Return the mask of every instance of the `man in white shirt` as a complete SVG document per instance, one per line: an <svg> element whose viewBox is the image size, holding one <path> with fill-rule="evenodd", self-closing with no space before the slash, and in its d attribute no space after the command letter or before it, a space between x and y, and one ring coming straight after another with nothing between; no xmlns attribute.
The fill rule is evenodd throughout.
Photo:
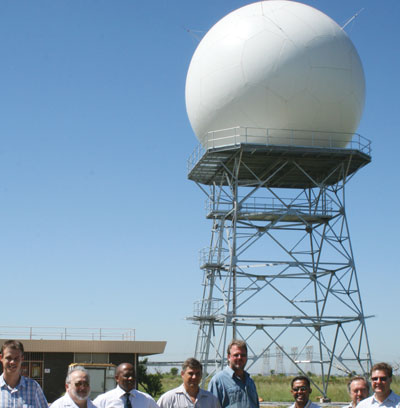
<svg viewBox="0 0 400 408"><path fill-rule="evenodd" d="M55 401L51 406L53 408L96 408L89 398L90 392L89 374L85 368L80 366L75 366L70 369L67 375L65 383L66 391L65 395Z"/></svg>
<svg viewBox="0 0 400 408"><path fill-rule="evenodd" d="M211 392L201 389L199 385L202 377L202 366L200 362L193 358L189 358L183 363L182 367L181 376L183 381L182 385L163 394L160 398L157 403L160 408L220 408L220 404L218 400Z"/></svg>
<svg viewBox="0 0 400 408"><path fill-rule="evenodd" d="M396 407L400 402L400 397L392 391L390 387L392 380L392 368L389 364L385 363L376 363L371 369L371 381L372 387L374 391L374 395L361 401L357 406L357 408L375 408L379 407L392 408Z"/></svg>
<svg viewBox="0 0 400 408"><path fill-rule="evenodd" d="M147 394L134 389L135 385L135 371L133 365L129 363L122 363L117 368L115 378L118 385L115 389L112 390L100 395L93 401L94 405L98 408L158 408L157 404L151 396Z"/></svg>
<svg viewBox="0 0 400 408"><path fill-rule="evenodd" d="M360 376L356 376L351 378L347 385L348 390L351 400L350 404L346 405L346 406L342 408L356 408L357 404L369 396L369 383L364 377Z"/></svg>
<svg viewBox="0 0 400 408"><path fill-rule="evenodd" d="M297 376L291 380L291 392L295 400L294 404L292 404L290 408L321 408L317 404L313 403L309 400L309 396L312 392L309 378L305 376Z"/></svg>

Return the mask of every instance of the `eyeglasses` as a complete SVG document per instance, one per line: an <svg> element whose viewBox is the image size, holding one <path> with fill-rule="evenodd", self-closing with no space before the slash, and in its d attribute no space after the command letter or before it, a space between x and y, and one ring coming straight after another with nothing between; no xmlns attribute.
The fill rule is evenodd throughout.
<svg viewBox="0 0 400 408"><path fill-rule="evenodd" d="M89 383L85 381L80 381L73 384L77 387L82 386L88 387L89 385Z"/></svg>
<svg viewBox="0 0 400 408"><path fill-rule="evenodd" d="M307 387L303 386L299 387L293 388L291 389L295 392L302 391L307 391L308 389Z"/></svg>
<svg viewBox="0 0 400 408"><path fill-rule="evenodd" d="M374 382L378 382L380 379L382 382L386 382L388 378L387 376L384 376L380 377L373 377L370 379Z"/></svg>

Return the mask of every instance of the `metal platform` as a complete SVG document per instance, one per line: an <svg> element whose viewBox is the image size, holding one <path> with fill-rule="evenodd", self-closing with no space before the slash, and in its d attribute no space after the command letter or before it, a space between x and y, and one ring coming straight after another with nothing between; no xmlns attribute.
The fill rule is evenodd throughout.
<svg viewBox="0 0 400 408"><path fill-rule="evenodd" d="M215 183L219 185L228 185L226 178L226 172L232 172L235 166L235 160L240 158L241 164L237 178L241 186L249 186L265 179L265 186L276 188L312 188L317 184L332 185L351 175L371 161L371 156L357 149L335 148L305 147L270 145L259 145L242 143L234 146L209 148L204 153L189 171L188 178L200 184L209 185Z"/></svg>

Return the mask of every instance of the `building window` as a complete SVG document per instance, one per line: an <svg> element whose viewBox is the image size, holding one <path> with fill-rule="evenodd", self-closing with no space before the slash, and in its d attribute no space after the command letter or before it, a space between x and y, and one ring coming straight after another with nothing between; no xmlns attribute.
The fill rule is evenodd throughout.
<svg viewBox="0 0 400 408"><path fill-rule="evenodd" d="M77 363L88 363L101 364L105 364L109 363L109 354L107 353L75 353L74 356L74 362Z"/></svg>
<svg viewBox="0 0 400 408"><path fill-rule="evenodd" d="M43 353L25 352L24 355L24 360L22 364L22 375L29 377L33 379L39 383L43 389L43 372L44 360Z"/></svg>

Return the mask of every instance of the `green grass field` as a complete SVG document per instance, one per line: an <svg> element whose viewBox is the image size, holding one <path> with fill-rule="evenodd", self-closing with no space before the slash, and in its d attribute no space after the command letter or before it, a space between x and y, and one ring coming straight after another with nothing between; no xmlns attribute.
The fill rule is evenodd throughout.
<svg viewBox="0 0 400 408"><path fill-rule="evenodd" d="M290 382L293 377L289 376L283 376L279 375L269 376L256 375L252 377L256 384L259 396L265 401L288 402L292 401L293 398L290 392ZM332 402L345 402L349 400L349 397L347 393L347 377L331 377L328 389L328 396ZM181 379L179 375L175 376L168 374L164 374L162 378L163 392L165 392L181 384ZM392 390L400 395L400 377L393 377ZM311 396L312 401L318 402L318 397L321 395L315 386ZM322 387L321 377L313 376L312 379Z"/></svg>

